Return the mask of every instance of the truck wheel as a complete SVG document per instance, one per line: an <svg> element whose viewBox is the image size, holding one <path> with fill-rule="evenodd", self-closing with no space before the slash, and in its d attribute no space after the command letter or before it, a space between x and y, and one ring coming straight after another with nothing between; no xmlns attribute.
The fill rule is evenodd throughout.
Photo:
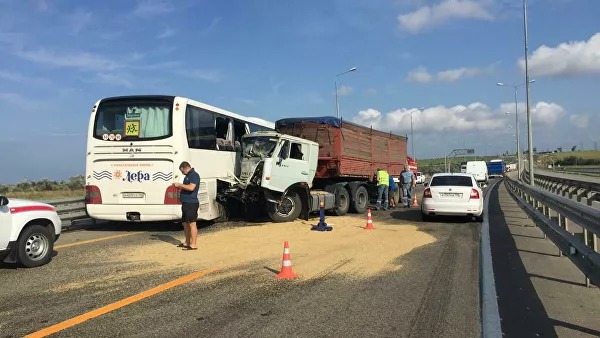
<svg viewBox="0 0 600 338"><path fill-rule="evenodd" d="M325 191L335 195L335 207L331 210L333 214L337 216L341 216L345 215L348 211L350 207L350 195L347 189L343 185L333 184L325 187Z"/></svg>
<svg viewBox="0 0 600 338"><path fill-rule="evenodd" d="M400 188L399 188L394 191L392 191L390 192L391 196L395 203L396 204L398 204L400 201Z"/></svg>
<svg viewBox="0 0 600 338"><path fill-rule="evenodd" d="M267 208L268 213L270 218L275 222L288 222L293 221L298 218L302 210L302 203L300 198L296 192L289 192L281 202L280 204L269 202Z"/></svg>
<svg viewBox="0 0 600 338"><path fill-rule="evenodd" d="M49 227L45 227L37 224L29 226L23 230L19 237L17 245L17 250L18 261L24 266L29 268L44 265L50 262L53 249L54 240L54 236Z"/></svg>
<svg viewBox="0 0 600 338"><path fill-rule="evenodd" d="M367 208L368 204L370 200L368 190L363 186L359 186L354 192L352 197L351 208L353 212L361 214L365 212Z"/></svg>

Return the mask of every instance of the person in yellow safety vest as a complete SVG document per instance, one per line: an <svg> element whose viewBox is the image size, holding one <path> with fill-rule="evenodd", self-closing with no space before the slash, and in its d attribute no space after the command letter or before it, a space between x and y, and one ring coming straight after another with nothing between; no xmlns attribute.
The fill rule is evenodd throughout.
<svg viewBox="0 0 600 338"><path fill-rule="evenodd" d="M389 205L389 199L388 195L389 187L389 175L387 171L382 169L378 168L376 173L377 185L377 201L375 210L379 210L382 205L383 200L383 210L387 210Z"/></svg>

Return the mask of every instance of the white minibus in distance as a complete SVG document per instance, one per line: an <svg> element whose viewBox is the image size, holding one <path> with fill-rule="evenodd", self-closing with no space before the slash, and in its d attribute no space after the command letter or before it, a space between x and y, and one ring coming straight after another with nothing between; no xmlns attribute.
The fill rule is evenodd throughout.
<svg viewBox="0 0 600 338"><path fill-rule="evenodd" d="M466 165L466 173L471 174L473 175L478 183L482 183L487 184L488 180L488 174L487 165L485 161L468 161Z"/></svg>
<svg viewBox="0 0 600 338"><path fill-rule="evenodd" d="M88 131L86 158L86 209L89 216L94 219L120 221L156 221L179 220L181 216L181 208L177 189L172 186L172 182L183 182L183 174L178 170L181 161L188 161L201 177L198 197L200 202L198 220L213 220L219 218L223 210L216 200L217 180L232 177L240 169L235 166L241 155L241 137L251 132L263 130L274 130L274 123L257 118L243 116L184 97L151 95L113 97L101 99L92 108Z"/></svg>

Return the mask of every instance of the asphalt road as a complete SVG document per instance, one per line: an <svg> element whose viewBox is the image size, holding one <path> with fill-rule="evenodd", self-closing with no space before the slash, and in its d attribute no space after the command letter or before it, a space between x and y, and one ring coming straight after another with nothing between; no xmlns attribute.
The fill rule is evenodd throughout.
<svg viewBox="0 0 600 338"><path fill-rule="evenodd" d="M330 255L342 256L317 273L292 281L273 279L281 266L281 251L277 250L268 261L260 256L262 231L277 232L279 225L241 222L230 222L201 227L199 238L211 238L237 230L251 230L257 236L231 237L241 243L229 247L226 253L213 246L210 252L181 252L175 247L182 233L171 224L129 225L110 223L64 233L57 244L56 255L50 264L32 270L3 265L0 271L0 332L3 337L23 336L54 326L55 336L76 337L88 336L103 337L125 336L196 337L242 336L249 337L300 336L447 337L479 337L478 260L479 224L460 219L443 219L433 223L422 223L417 208L373 212L377 230L344 229L345 224L336 224L332 233L357 231L358 237L368 233L380 242L336 241ZM367 275L363 270L369 270L369 255L376 254L378 243L394 251L394 240L398 242L398 252L389 253L394 257L391 268ZM308 262L315 264L329 255L326 248L293 256L294 264ZM418 234L433 237L432 242L401 253L400 247L415 239ZM416 227L415 234L398 240L391 235L410 227ZM256 258L235 262L234 257L251 256L256 252ZM291 242L294 238L288 227L286 231ZM364 216L356 215L357 221L363 222ZM335 223L336 217L328 217L329 222ZM135 260L128 253L137 255Z"/></svg>

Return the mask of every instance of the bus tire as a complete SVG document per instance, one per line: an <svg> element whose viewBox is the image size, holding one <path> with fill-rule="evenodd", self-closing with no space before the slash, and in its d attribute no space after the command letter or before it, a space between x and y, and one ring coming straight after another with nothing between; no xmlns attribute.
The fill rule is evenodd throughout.
<svg viewBox="0 0 600 338"><path fill-rule="evenodd" d="M361 214L365 212L369 203L370 197L369 199L369 194L366 188L362 185L357 187L354 191L351 201L351 209L353 212Z"/></svg>
<svg viewBox="0 0 600 338"><path fill-rule="evenodd" d="M273 221L278 223L283 222L289 222L293 221L298 218L302 210L302 202L298 194L294 191L290 191L284 197L280 204L269 202L268 201L267 210L269 216Z"/></svg>

